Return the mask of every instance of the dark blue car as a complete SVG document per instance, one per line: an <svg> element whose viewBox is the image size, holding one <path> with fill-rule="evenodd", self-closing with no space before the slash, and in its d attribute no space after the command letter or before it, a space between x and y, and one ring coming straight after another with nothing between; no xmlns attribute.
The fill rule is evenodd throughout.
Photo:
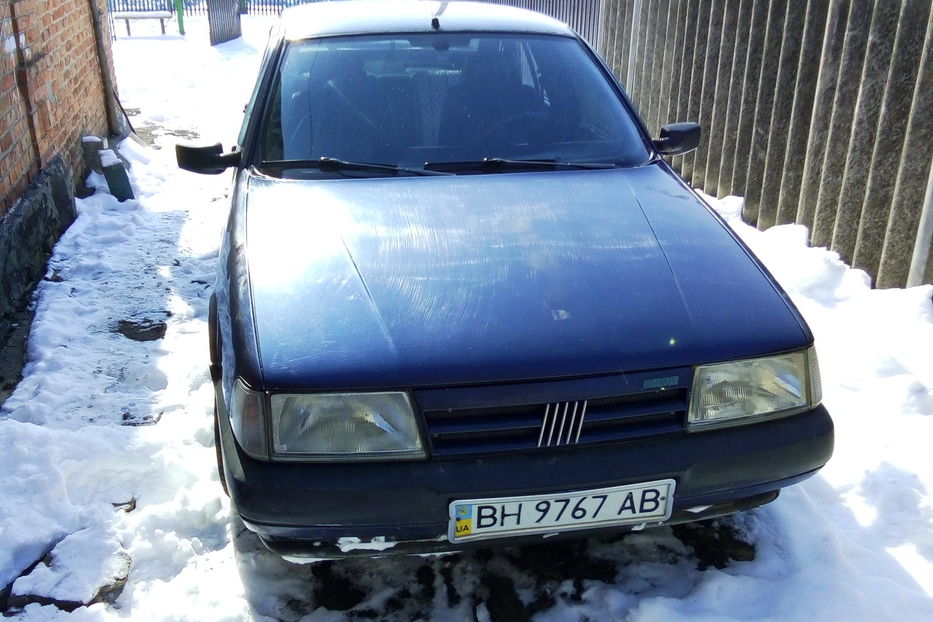
<svg viewBox="0 0 933 622"><path fill-rule="evenodd" d="M597 533L708 518L759 506L820 469L832 454L833 425L823 405L812 334L786 294L730 229L661 158L695 148L701 130L692 122L669 125L653 141L609 70L586 44L563 24L538 14L484 3L318 3L286 11L269 44L236 149L178 147L181 167L206 174L235 167L235 186L210 313L211 367L215 385L218 465L235 510L272 550L287 556L326 557L451 550Z"/></svg>

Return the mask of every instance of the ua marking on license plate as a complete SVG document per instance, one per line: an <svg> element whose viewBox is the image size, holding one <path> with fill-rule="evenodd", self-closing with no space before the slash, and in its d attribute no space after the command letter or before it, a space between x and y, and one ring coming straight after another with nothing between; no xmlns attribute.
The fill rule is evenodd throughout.
<svg viewBox="0 0 933 622"><path fill-rule="evenodd" d="M455 532L457 537L460 538L471 535L472 531L473 517L473 506L468 504L466 505L456 505L455 514Z"/></svg>
<svg viewBox="0 0 933 622"><path fill-rule="evenodd" d="M449 530L448 537L451 542L475 539L564 531L613 525L636 524L648 522L662 522L670 517L675 483L672 479L647 483L574 492L505 498L477 499L455 501L449 505Z"/></svg>

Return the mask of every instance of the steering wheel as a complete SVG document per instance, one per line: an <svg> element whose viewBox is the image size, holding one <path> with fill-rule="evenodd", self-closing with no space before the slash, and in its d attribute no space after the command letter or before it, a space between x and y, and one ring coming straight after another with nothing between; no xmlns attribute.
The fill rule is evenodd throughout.
<svg viewBox="0 0 933 622"><path fill-rule="evenodd" d="M509 115L496 122L480 135L476 142L480 144L486 143L497 134L501 133L511 125L515 125L521 129L521 132L513 132L519 135L528 136L545 124L549 118L547 111L537 110L525 110L523 111Z"/></svg>
<svg viewBox="0 0 933 622"><path fill-rule="evenodd" d="M374 121L364 112L358 108L358 106L335 84L333 80L327 80L326 85L346 107L351 113L373 131L375 135L380 135L381 131Z"/></svg>

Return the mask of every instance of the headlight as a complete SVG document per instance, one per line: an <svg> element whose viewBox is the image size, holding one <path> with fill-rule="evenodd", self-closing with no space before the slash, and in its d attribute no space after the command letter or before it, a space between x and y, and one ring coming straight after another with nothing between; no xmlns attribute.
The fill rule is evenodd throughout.
<svg viewBox="0 0 933 622"><path fill-rule="evenodd" d="M275 394L271 395L271 416L274 453L276 457L309 460L400 459L417 459L425 456L412 408L405 392L387 393L354 393L297 395Z"/></svg>
<svg viewBox="0 0 933 622"><path fill-rule="evenodd" d="M229 415L234 436L241 447L247 454L255 458L264 459L268 458L263 411L263 394L249 389L241 380L237 379L234 386L229 408Z"/></svg>
<svg viewBox="0 0 933 622"><path fill-rule="evenodd" d="M763 417L791 414L811 408L821 401L820 377L815 351L812 347L808 350L781 355L718 364L698 366L695 372L688 421L688 428L697 429L720 425L732 425L754 421Z"/></svg>

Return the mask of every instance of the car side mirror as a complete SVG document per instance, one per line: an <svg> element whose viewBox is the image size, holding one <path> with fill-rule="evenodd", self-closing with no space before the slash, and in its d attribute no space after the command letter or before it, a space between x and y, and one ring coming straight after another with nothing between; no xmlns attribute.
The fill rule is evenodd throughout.
<svg viewBox="0 0 933 622"><path fill-rule="evenodd" d="M240 152L223 153L222 145L218 143L210 146L199 147L176 144L176 159L179 167L184 170L202 174L220 174L228 168L239 164L241 157Z"/></svg>
<svg viewBox="0 0 933 622"><path fill-rule="evenodd" d="M700 124L693 122L682 122L665 125L661 128L659 138L653 141L656 149L661 155L670 156L683 154L696 149L699 144L702 132Z"/></svg>

